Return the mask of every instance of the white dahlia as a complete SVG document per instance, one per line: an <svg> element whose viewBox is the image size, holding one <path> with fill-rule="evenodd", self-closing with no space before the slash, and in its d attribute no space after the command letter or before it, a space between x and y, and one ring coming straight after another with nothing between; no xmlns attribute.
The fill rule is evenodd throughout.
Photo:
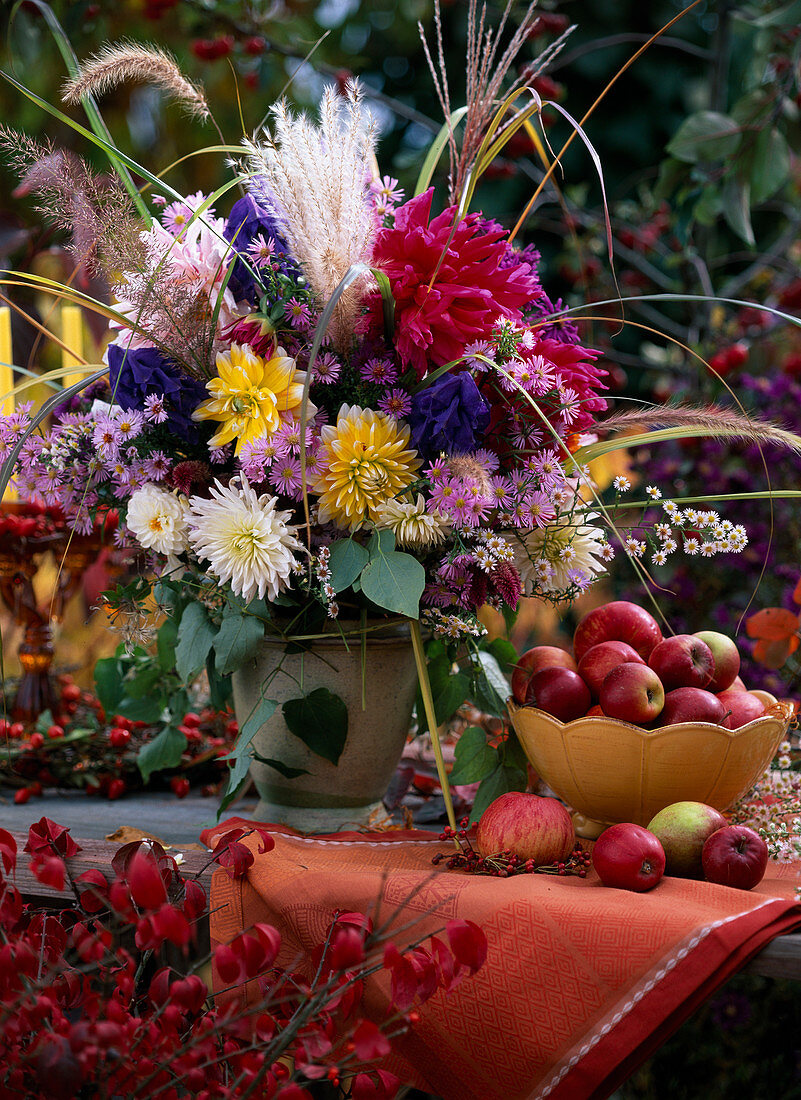
<svg viewBox="0 0 801 1100"><path fill-rule="evenodd" d="M428 548L442 543L451 528L447 518L442 512L436 510L431 513L426 512L423 495L419 493L416 502L410 500L392 499L379 506L375 513L375 527L390 529L395 533L397 544L402 547Z"/></svg>
<svg viewBox="0 0 801 1100"><path fill-rule="evenodd" d="M187 548L187 523L185 499L152 483L147 483L133 493L129 501L126 520L127 525L142 547L167 556L172 561Z"/></svg>
<svg viewBox="0 0 801 1100"><path fill-rule="evenodd" d="M299 564L292 552L303 548L286 522L292 513L276 511L277 497L258 496L241 474L241 488L234 484L225 487L217 480L211 490L211 498L193 497L190 502L188 538L197 557L210 563L210 571L223 582L230 582L234 594L248 601L258 596L273 601L289 584L291 571Z"/></svg>
<svg viewBox="0 0 801 1100"><path fill-rule="evenodd" d="M584 517L587 522L576 523L557 521L543 528L538 528L526 534L519 534L514 543L515 564L523 582L525 595L530 595L535 591L556 593L570 588L581 574L588 585L598 574L606 571L600 557L606 541L604 531L588 522L597 518L597 513L589 513Z"/></svg>

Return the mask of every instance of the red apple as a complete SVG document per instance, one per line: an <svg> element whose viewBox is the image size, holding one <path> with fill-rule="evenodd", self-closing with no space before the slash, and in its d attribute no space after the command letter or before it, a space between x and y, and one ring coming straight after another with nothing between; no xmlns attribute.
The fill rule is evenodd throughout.
<svg viewBox="0 0 801 1100"><path fill-rule="evenodd" d="M696 632L695 637L699 638L710 648L714 661L714 674L711 682L707 686L709 690L716 694L732 686L738 677L740 666L740 655L734 640L719 632L707 630Z"/></svg>
<svg viewBox="0 0 801 1100"><path fill-rule="evenodd" d="M634 823L620 823L611 826L602 833L595 844L592 855L593 864L604 885L642 892L652 889L662 878L665 868L665 853L660 842L654 834Z"/></svg>
<svg viewBox="0 0 801 1100"><path fill-rule="evenodd" d="M683 634L666 638L655 646L648 658L648 663L661 679L666 691L680 687L691 687L702 688L711 682L715 671L714 659L711 651L705 643L694 635Z"/></svg>
<svg viewBox="0 0 801 1100"><path fill-rule="evenodd" d="M571 815L557 799L540 797L529 793L509 792L494 800L483 813L477 827L476 843L479 853L486 857L508 850L523 860L531 859L538 866L561 862L568 856L575 844L575 835Z"/></svg>
<svg viewBox="0 0 801 1100"><path fill-rule="evenodd" d="M613 601L591 611L580 620L575 632L573 645L575 658L578 662L592 646L611 640L623 641L629 644L646 660L654 647L663 637L656 620L644 609L627 601Z"/></svg>
<svg viewBox="0 0 801 1100"><path fill-rule="evenodd" d="M522 654L514 668L511 678L511 687L513 696L516 702L522 705L525 703L528 683L531 677L540 670L551 667L563 667L576 671L576 663L571 654L565 650L554 646L536 646Z"/></svg>
<svg viewBox="0 0 801 1100"><path fill-rule="evenodd" d="M730 688L717 694L717 698L723 705L726 712L722 724L728 729L736 729L763 716L765 712L765 706L757 697L748 692L734 690Z"/></svg>
<svg viewBox="0 0 801 1100"><path fill-rule="evenodd" d="M730 690L739 690L744 691L748 690L741 677L738 674L730 686Z"/></svg>
<svg viewBox="0 0 801 1100"><path fill-rule="evenodd" d="M611 670L604 679L600 689L599 701L605 715L638 725L650 722L659 715L664 704L665 696L662 684L655 672L644 663L624 662Z"/></svg>
<svg viewBox="0 0 801 1100"><path fill-rule="evenodd" d="M708 837L727 824L721 812L706 804L689 801L683 801L669 805L656 814L646 827L661 841L666 857L666 874L682 877L702 878L702 849Z"/></svg>
<svg viewBox="0 0 801 1100"><path fill-rule="evenodd" d="M743 825L727 825L713 833L704 844L702 852L702 862L704 875L707 881L746 890L754 888L764 877L768 859L768 849L765 840L753 830Z"/></svg>
<svg viewBox="0 0 801 1100"><path fill-rule="evenodd" d="M719 725L723 723L727 709L718 697L706 690L695 687L680 687L667 692L663 709L660 718L660 726L692 722L705 722Z"/></svg>
<svg viewBox="0 0 801 1100"><path fill-rule="evenodd" d="M594 698L598 697L601 685L610 670L623 662L644 663L643 658L627 643L617 640L610 640L591 647L580 660L578 667L578 672L582 677L592 693Z"/></svg>
<svg viewBox="0 0 801 1100"><path fill-rule="evenodd" d="M568 722L585 715L591 704L591 696L588 688L578 673L563 667L545 668L533 675L528 683L526 703L546 712L563 722Z"/></svg>

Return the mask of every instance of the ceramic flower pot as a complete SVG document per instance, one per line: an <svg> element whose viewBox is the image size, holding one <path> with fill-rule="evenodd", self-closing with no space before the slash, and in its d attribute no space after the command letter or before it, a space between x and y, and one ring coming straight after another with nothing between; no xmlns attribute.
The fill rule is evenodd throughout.
<svg viewBox="0 0 801 1100"><path fill-rule="evenodd" d="M399 761L409 729L417 687L416 667L408 628L397 628L388 636L365 635L364 651L359 633L348 634L347 645L340 636L313 642L304 652L287 653L284 641L266 641L257 657L235 673L232 678L235 710L241 727L262 696L278 702L274 714L260 727L251 744L256 755L250 770L261 798L255 815L262 821L285 824L304 832L328 832L364 825L382 806L381 801ZM342 699L347 711L347 731L344 746L336 764L313 751L286 724L283 704L307 696L320 688ZM324 722L315 732L325 737ZM274 760L282 769L262 762Z"/></svg>

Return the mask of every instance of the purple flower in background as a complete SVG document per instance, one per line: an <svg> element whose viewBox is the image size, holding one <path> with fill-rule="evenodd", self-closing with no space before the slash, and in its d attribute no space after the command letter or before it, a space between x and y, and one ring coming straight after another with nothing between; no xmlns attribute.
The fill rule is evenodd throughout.
<svg viewBox="0 0 801 1100"><path fill-rule="evenodd" d="M464 371L456 374L447 373L413 396L410 418L412 444L426 458L442 451L449 453L468 453L476 448L490 422L490 408L481 395L471 376Z"/></svg>
<svg viewBox="0 0 801 1100"><path fill-rule="evenodd" d="M238 200L232 208L223 231L225 238L233 243L235 252L240 257L234 265L229 286L237 299L248 298L255 300L262 293L253 274L258 265L248 251L251 244L259 236L272 241L275 261L287 273L297 274L297 269L290 257L286 243L279 231L279 222L274 212L249 194Z"/></svg>
<svg viewBox="0 0 801 1100"><path fill-rule="evenodd" d="M198 428L191 419L191 413L209 395L204 384L183 374L155 347L126 349L116 344L109 344L107 351L110 384L114 402L124 408L144 410L146 398L151 395L162 396L169 426L185 441L198 440Z"/></svg>

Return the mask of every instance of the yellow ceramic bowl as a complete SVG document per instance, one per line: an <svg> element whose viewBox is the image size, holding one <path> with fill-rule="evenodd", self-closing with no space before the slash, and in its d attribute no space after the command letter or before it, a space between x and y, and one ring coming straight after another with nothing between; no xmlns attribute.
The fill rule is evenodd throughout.
<svg viewBox="0 0 801 1100"><path fill-rule="evenodd" d="M700 801L723 811L743 796L765 770L786 733L793 712L789 704L777 703L763 716L734 731L709 723L683 723L652 730L604 717L584 717L565 724L541 710L517 706L510 699L509 710L516 733L534 769L553 791L589 822L580 831L591 835L593 822L609 823L627 821L646 826L656 813L674 801Z"/></svg>

